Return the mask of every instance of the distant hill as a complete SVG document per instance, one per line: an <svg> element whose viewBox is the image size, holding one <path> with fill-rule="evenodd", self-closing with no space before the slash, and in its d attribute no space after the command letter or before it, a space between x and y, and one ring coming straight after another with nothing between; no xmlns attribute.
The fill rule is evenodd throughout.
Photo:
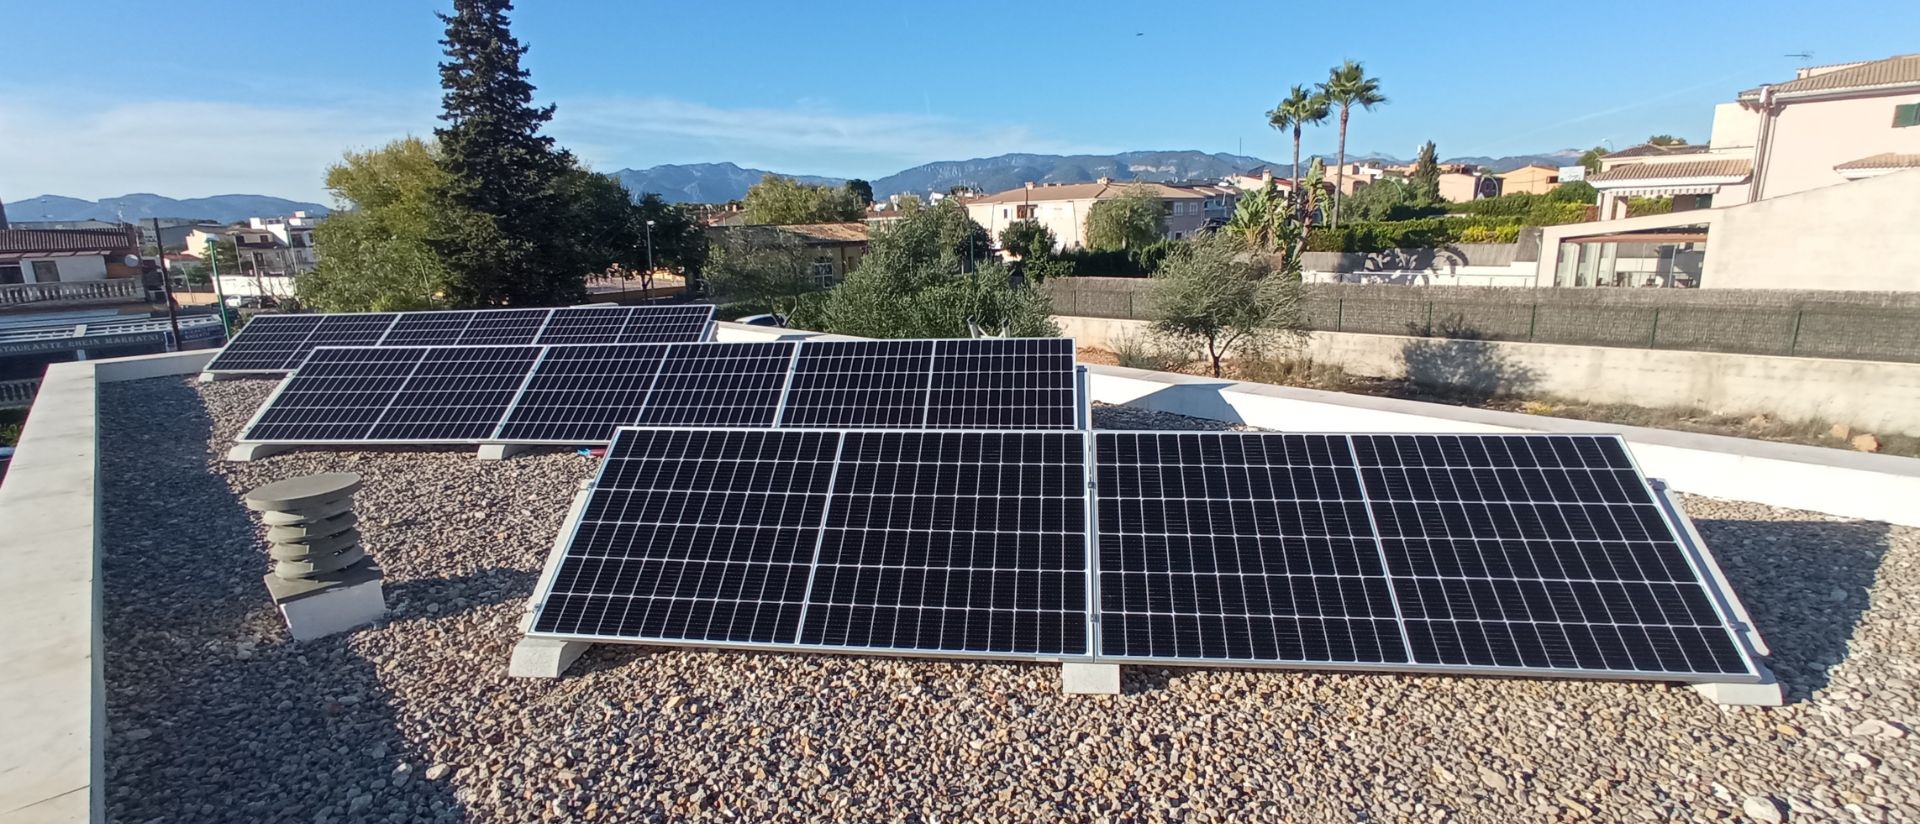
<svg viewBox="0 0 1920 824"><path fill-rule="evenodd" d="M175 199L149 193L136 193L92 201L55 195L46 195L5 203L9 218L16 221L108 220L135 220L155 217L205 219L228 223L252 217L285 216L295 211L305 211L314 216L325 215L329 210L323 205L262 195L240 194L219 195L201 198Z"/></svg>
<svg viewBox="0 0 1920 824"><path fill-rule="evenodd" d="M757 169L743 168L731 162L677 165L661 165L642 170L625 169L612 173L636 196L647 193L658 193L668 202L718 203L744 197L748 187L758 182L769 172ZM840 185L844 179L800 175L785 175L810 184Z"/></svg>
<svg viewBox="0 0 1920 824"><path fill-rule="evenodd" d="M872 181L876 196L900 193L944 192L959 184L987 193L1021 187L1025 183L1071 183L1092 181L1104 176L1117 180L1167 181L1200 179L1215 180L1231 173L1268 162L1256 157L1186 150L1178 151L1132 151L1109 155L1079 155L1011 154L960 161L943 161L921 165Z"/></svg>
<svg viewBox="0 0 1920 824"><path fill-rule="evenodd" d="M1026 183L1086 183L1101 178L1150 181L1214 180L1266 164L1278 171L1289 168L1290 160L1270 161L1258 157L1187 150L1131 151L1108 155L1005 154L994 157L927 163L870 181L879 199L891 194L945 192L959 184L990 193L1016 188ZM15 221L170 218L198 218L230 222L256 216L286 215L302 210L318 217L330 211L323 205L260 195L236 194L178 200L154 194L139 193L93 201L50 195L6 203L7 214ZM656 166L645 169L625 169L612 173L636 196L656 192L669 202L717 203L743 198L748 188L771 172L723 162ZM1475 156L1446 158L1444 163L1464 163L1506 171L1534 163L1556 166L1575 164L1580 150L1496 157ZM1412 161L1379 153L1350 155L1349 160L1396 164ZM842 178L786 174L809 184L840 185Z"/></svg>

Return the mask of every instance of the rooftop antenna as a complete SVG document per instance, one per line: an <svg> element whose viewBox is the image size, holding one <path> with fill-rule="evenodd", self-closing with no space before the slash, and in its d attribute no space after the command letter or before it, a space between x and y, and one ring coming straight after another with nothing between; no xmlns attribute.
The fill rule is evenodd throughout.
<svg viewBox="0 0 1920 824"><path fill-rule="evenodd" d="M1813 56L1813 50L1809 50L1802 52L1784 54L1784 57L1791 58L1796 58L1805 63L1810 61Z"/></svg>

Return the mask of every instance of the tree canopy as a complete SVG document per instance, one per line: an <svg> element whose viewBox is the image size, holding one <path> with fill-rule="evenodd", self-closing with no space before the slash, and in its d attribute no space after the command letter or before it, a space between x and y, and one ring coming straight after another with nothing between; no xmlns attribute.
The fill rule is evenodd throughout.
<svg viewBox="0 0 1920 824"><path fill-rule="evenodd" d="M794 325L845 334L879 338L934 337L969 337L969 322L994 333L1016 336L1045 336L1057 333L1048 299L1036 290L1013 286L1009 273L997 264L982 264L979 258L987 253L986 234L956 201L948 200L910 213L886 228L876 230L862 263L828 296L817 317L798 317Z"/></svg>
<svg viewBox="0 0 1920 824"><path fill-rule="evenodd" d="M801 239L789 232L766 226L743 226L718 229L704 271L713 292L719 300L742 305L749 309L771 311L791 318L800 310L802 299L821 288L812 271L813 254Z"/></svg>
<svg viewBox="0 0 1920 824"><path fill-rule="evenodd" d="M1116 250L1134 250L1153 244L1164 237L1165 204L1150 186L1135 184L1125 188L1119 196L1097 201L1089 210L1087 221L1087 245L1093 249Z"/></svg>
<svg viewBox="0 0 1920 824"><path fill-rule="evenodd" d="M1657 134L1649 137L1646 142L1650 145L1657 146L1684 146L1688 145L1687 139L1668 134Z"/></svg>
<svg viewBox="0 0 1920 824"><path fill-rule="evenodd" d="M509 0L455 0L453 15L439 15L446 25L445 62L440 64L444 126L435 130L440 149L439 164L445 172L439 201L453 207L434 210L429 243L447 268L447 296L455 305L538 305L573 302L584 297L584 256L567 242L575 230L565 222L575 214L563 202L565 191L580 181L564 181L573 162L541 129L552 117L553 107L532 105L533 87L520 61L527 49L512 36L506 14L511 8Z"/></svg>
<svg viewBox="0 0 1920 824"><path fill-rule="evenodd" d="M374 150L346 153L342 161L328 168L324 181L339 207L318 223L314 234L317 268L296 280L300 303L324 311L386 311L431 308L442 303L451 274L428 242L436 209L453 208L437 200L437 193L444 190L446 174L439 166L434 145L410 136Z"/></svg>
<svg viewBox="0 0 1920 824"><path fill-rule="evenodd" d="M999 238L1001 248L1025 261L1038 260L1052 255L1059 243L1053 232L1040 222L1032 220L1015 220L1002 229Z"/></svg>
<svg viewBox="0 0 1920 824"><path fill-rule="evenodd" d="M1378 78L1368 77L1361 63L1349 59L1330 70L1328 79L1317 86L1321 94L1338 113L1337 165L1335 175L1333 225L1337 226L1342 206L1346 160L1346 147L1351 110L1355 105L1370 111L1377 105L1385 104L1388 100L1381 92Z"/></svg>
<svg viewBox="0 0 1920 824"><path fill-rule="evenodd" d="M744 202L747 222L755 224L774 224L783 225L855 221L864 218L867 202L859 199L849 188L807 184L791 178L770 174L749 188Z"/></svg>
<svg viewBox="0 0 1920 824"><path fill-rule="evenodd" d="M864 209L868 205L874 202L874 192L871 184L864 179L854 178L846 181L844 187Z"/></svg>
<svg viewBox="0 0 1920 824"><path fill-rule="evenodd" d="M1184 346L1205 351L1216 377L1222 376L1222 357L1236 349L1244 352L1263 348L1303 329L1300 281L1275 272L1270 256L1247 253L1230 234L1196 235L1181 253L1170 255L1151 280L1151 302L1156 314L1152 327L1155 333Z"/></svg>

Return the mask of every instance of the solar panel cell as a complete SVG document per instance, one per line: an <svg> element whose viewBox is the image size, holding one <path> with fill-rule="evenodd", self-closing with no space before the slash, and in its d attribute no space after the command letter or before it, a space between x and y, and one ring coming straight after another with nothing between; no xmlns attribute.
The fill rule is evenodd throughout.
<svg viewBox="0 0 1920 824"><path fill-rule="evenodd" d="M620 342L620 334L632 313L627 307L610 306L573 308L554 310L550 319L536 341L542 344L606 344Z"/></svg>
<svg viewBox="0 0 1920 824"><path fill-rule="evenodd" d="M547 322L553 310L543 309L490 311L478 313L471 322L462 332L457 342L463 345L517 345L531 343L538 332Z"/></svg>
<svg viewBox="0 0 1920 824"><path fill-rule="evenodd" d="M618 336L618 343L667 343L706 340L715 308L708 305L658 307L634 307Z"/></svg>
<svg viewBox="0 0 1920 824"><path fill-rule="evenodd" d="M456 344L479 313L471 311L443 311L433 312L406 313L397 320L387 335L380 343L384 346L427 346Z"/></svg>

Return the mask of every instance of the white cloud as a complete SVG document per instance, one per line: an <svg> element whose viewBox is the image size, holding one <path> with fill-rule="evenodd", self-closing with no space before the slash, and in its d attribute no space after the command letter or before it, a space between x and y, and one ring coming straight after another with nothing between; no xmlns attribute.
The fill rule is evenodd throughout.
<svg viewBox="0 0 1920 824"><path fill-rule="evenodd" d="M47 193L92 199L145 191L179 198L231 193L257 193L327 203L321 175L344 151L366 149L410 133L425 135L437 124L433 98L373 98L306 106L197 99L146 102L0 97L0 198L12 201ZM791 172L875 177L932 160L973 158L1017 151L1067 153L1105 150L1040 137L1019 125L977 123L929 114L843 112L811 99L786 108L723 108L668 98L562 98L549 132L599 169L730 160L743 165Z"/></svg>
<svg viewBox="0 0 1920 824"><path fill-rule="evenodd" d="M325 168L349 149L364 149L413 131L426 132L433 127L430 109L408 118L392 107L372 111L195 100L109 104L89 109L72 103L0 98L0 197L10 201L47 193L92 199L136 192L153 192L178 198L249 192L327 203L322 178Z"/></svg>

